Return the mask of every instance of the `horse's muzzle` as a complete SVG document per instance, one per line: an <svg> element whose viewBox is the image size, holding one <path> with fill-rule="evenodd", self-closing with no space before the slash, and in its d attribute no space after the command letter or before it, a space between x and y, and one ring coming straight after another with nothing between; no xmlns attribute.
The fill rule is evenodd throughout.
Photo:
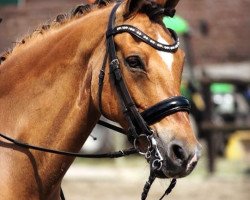
<svg viewBox="0 0 250 200"><path fill-rule="evenodd" d="M199 144L193 148L188 148L183 145L178 141L172 141L167 145L168 146L164 148L161 146L159 146L159 150L163 157L163 159L162 166L160 170L154 170L151 164L151 170L153 170L157 177L162 178L179 178L184 177L191 173L195 167L201 155L201 145ZM152 163L154 159L154 157L152 157L150 162Z"/></svg>

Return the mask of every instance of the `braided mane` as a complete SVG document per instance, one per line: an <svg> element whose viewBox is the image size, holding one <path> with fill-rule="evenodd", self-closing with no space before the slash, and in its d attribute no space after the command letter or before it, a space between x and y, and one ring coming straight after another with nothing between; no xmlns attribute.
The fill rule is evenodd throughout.
<svg viewBox="0 0 250 200"><path fill-rule="evenodd" d="M15 48L17 48L22 45L25 44L31 39L35 37L43 34L50 30L61 26L73 20L84 16L94 10L98 9L103 7L115 1L113 0L98 0L93 4L83 4L79 5L73 9L68 13L62 14L57 15L57 17L49 23L41 26L36 29L30 34L25 37L19 41L14 42L14 46L13 48L9 50L4 52L0 57L0 65L8 58Z"/></svg>

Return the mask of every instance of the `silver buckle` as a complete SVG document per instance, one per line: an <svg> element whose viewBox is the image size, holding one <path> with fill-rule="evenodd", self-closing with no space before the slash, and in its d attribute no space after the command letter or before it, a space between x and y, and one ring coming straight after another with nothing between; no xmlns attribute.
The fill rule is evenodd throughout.
<svg viewBox="0 0 250 200"><path fill-rule="evenodd" d="M119 61L116 57L116 59L113 59L110 63L111 66L114 67L118 66L119 65Z"/></svg>
<svg viewBox="0 0 250 200"><path fill-rule="evenodd" d="M160 159L155 159L152 163L152 167L154 170L158 170L159 171L162 167L163 164L162 161L158 160Z"/></svg>
<svg viewBox="0 0 250 200"><path fill-rule="evenodd" d="M157 143L157 142L153 136L153 134L149 136L144 134L142 135L141 135L137 138L134 141L134 145L135 149L137 149L139 153L140 154L144 156L145 156L146 159L150 159L152 155L152 153L155 149L155 158L152 163L152 168L155 170L160 170L162 168L163 164L163 158L158 148ZM146 150L144 151L141 150L138 145L138 140L139 142L140 138L147 139L144 141L147 141L148 145Z"/></svg>
<svg viewBox="0 0 250 200"><path fill-rule="evenodd" d="M163 162L163 158L157 146L157 143L154 137L151 137L152 146L155 151L155 157L158 159L155 159L152 163L152 168L155 170L160 170L162 168Z"/></svg>
<svg viewBox="0 0 250 200"><path fill-rule="evenodd" d="M148 136L144 134L142 135L141 135L137 138L134 140L134 148L138 150L139 154L143 155L147 158L150 158L151 157L151 153L150 148L151 150L152 145L151 141L150 136ZM147 149L146 151L143 151L139 148L138 143L138 142L140 138L146 138L145 142L146 141L148 142Z"/></svg>

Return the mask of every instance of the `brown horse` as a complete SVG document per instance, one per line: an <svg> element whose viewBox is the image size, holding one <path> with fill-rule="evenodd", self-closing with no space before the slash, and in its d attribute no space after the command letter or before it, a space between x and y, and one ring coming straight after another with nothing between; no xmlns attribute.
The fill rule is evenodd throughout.
<svg viewBox="0 0 250 200"><path fill-rule="evenodd" d="M114 3L101 8L93 7L91 11L87 8L87 14L82 14L82 10L74 12L74 17L67 18L59 17L52 25L44 26L22 41L22 44L16 46L12 52L2 58L3 62L0 66L0 132L18 140L35 145L74 152L78 152L88 137L101 115L99 104L98 89L98 79L106 49L106 31L109 18ZM184 53L179 49L171 53L158 50L128 33L124 32L114 36L116 52L120 63L121 72L130 94L137 108L141 112L158 103L171 97L180 95L180 86L184 57ZM64 175L74 159L69 157L25 149L17 146L2 138L0 138L0 199L23 200L31 199L50 200L60 199L60 186ZM188 175L193 169L198 160L200 153L200 146L192 131L187 112L177 112L160 120L150 126L163 159L162 174L166 177L182 177ZM162 5L142 0L129 0L123 2L116 12L116 25L127 24L138 28L156 41L166 44L172 44L173 40L170 33L160 22L162 15L155 12L161 10L156 8L167 7L173 9L177 1L168 1ZM101 102L103 115L121 124L124 128L128 128L128 123L123 113L119 95L114 88L114 82L109 74L111 69L106 66Z"/></svg>

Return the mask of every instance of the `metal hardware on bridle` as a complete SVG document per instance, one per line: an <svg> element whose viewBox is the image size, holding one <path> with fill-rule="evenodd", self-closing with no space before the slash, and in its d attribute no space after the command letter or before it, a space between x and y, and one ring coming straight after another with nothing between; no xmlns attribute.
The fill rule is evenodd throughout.
<svg viewBox="0 0 250 200"><path fill-rule="evenodd" d="M159 151L159 149L158 149L156 140L152 137L152 145L155 155L154 153L155 158L152 163L152 166L153 170L157 170L157 171L161 170L163 163L163 158Z"/></svg>
<svg viewBox="0 0 250 200"><path fill-rule="evenodd" d="M138 149L138 153L145 156L146 158L150 158L151 156L152 143L151 140L150 136L143 134L140 135L136 138L134 140L133 145L135 149ZM144 141L147 141L147 150L145 151L144 152L141 148L140 150L139 143L138 145L140 139ZM143 140L144 137L147 140Z"/></svg>
<svg viewBox="0 0 250 200"><path fill-rule="evenodd" d="M143 134L144 135L139 135L139 137L134 140L134 148L137 149L138 149L138 153L144 156L148 161L153 155L154 159L151 165L153 170L161 170L162 166L163 158L158 149L156 140L155 139L153 136L153 134L150 136ZM143 138L147 139L142 141L147 141L147 150L142 152L138 146L137 141L139 138Z"/></svg>

